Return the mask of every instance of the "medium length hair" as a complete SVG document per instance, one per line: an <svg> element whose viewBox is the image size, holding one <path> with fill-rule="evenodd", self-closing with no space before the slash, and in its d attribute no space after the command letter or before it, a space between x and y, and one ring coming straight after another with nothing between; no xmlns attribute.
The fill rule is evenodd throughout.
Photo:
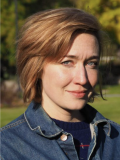
<svg viewBox="0 0 120 160"><path fill-rule="evenodd" d="M102 49L102 36L101 27L99 23L96 18L92 15L82 10L73 8L62 8L58 9L55 9L39 12L27 18L25 23L21 29L19 33L19 37L17 43L17 72L20 78L20 83L23 90L23 98L25 102L33 100L37 102L41 102L42 98L42 83L40 78L42 74L43 68L45 64L48 60L51 61L55 61L53 62L60 60L69 50L76 36L81 33L87 33L95 35L98 41L99 45L99 54L101 57ZM93 93L92 98L95 97ZM100 91L102 97L102 93L100 89Z"/></svg>

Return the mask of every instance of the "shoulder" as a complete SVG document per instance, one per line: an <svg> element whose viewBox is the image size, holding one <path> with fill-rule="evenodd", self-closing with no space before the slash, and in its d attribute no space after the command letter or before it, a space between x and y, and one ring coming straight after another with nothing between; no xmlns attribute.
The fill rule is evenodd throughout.
<svg viewBox="0 0 120 160"><path fill-rule="evenodd" d="M27 124L25 120L24 115L22 115L16 119L0 129L1 143L1 148L0 146L1 154L2 158L11 159L18 159L17 154L15 153L19 153L19 151L24 149L24 145L23 141L28 139L24 136L29 132L29 127L28 129Z"/></svg>
<svg viewBox="0 0 120 160"><path fill-rule="evenodd" d="M18 159L18 156L20 160L25 159L24 157L23 159L23 153L21 156L21 152L22 154L23 152L25 157L28 152L29 152L29 148L28 144L30 144L30 140L31 136L33 139L32 134L30 128L29 128L23 114L23 115L22 115L4 127L3 126L0 130L1 142L0 151L1 149L1 155L2 159ZM25 151L27 147L27 152L25 155Z"/></svg>
<svg viewBox="0 0 120 160"><path fill-rule="evenodd" d="M108 120L109 123L116 128L120 129L120 124L117 123L111 120Z"/></svg>
<svg viewBox="0 0 120 160"><path fill-rule="evenodd" d="M108 119L108 123L111 125L111 135L116 135L117 138L118 136L120 141L120 125L117 123L113 121L109 120Z"/></svg>
<svg viewBox="0 0 120 160"><path fill-rule="evenodd" d="M2 137L3 140L5 138L9 135L14 135L16 131L20 131L21 127L23 127L26 123L24 116L25 115L22 115L20 116L5 126L1 128L0 129L0 133Z"/></svg>
<svg viewBox="0 0 120 160"><path fill-rule="evenodd" d="M108 122L111 126L112 128L111 129L115 128L120 134L120 124L117 123L111 120L108 120Z"/></svg>

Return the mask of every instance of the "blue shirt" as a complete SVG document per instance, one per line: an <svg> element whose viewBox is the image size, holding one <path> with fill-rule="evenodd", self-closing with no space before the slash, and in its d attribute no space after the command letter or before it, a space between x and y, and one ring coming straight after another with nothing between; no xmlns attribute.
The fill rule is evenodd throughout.
<svg viewBox="0 0 120 160"><path fill-rule="evenodd" d="M55 123L45 112L42 107L38 103L32 102L29 106L25 113L15 120L6 126L0 129L1 138L0 159L3 160L78 160L78 156L74 145L73 138L71 134L66 132L62 129L58 127ZM87 160L120 160L120 125L117 124L109 120L105 119L102 115L89 105L86 105L83 110L81 110L82 114L86 117L93 128L93 137L89 146Z"/></svg>

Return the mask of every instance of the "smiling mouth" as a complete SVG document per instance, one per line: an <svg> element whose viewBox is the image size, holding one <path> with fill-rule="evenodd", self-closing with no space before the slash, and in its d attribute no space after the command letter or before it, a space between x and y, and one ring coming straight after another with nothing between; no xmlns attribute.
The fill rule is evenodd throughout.
<svg viewBox="0 0 120 160"><path fill-rule="evenodd" d="M77 98L84 98L87 92L88 91L66 91L72 95Z"/></svg>

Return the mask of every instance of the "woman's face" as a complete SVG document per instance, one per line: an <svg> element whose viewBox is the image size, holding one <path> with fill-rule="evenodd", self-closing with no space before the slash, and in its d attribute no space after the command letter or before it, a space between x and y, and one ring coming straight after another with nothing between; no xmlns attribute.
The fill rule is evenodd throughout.
<svg viewBox="0 0 120 160"><path fill-rule="evenodd" d="M45 107L45 110L49 110L48 112L58 110L63 112L67 110L79 110L83 108L87 102L97 82L98 78L98 74L99 54L99 46L96 37L90 34L83 33L83 34L78 35L75 39L71 48L66 56L61 58L63 59L59 62L51 62L46 64L43 69L43 74L41 78L42 80L42 88L43 86L42 95L42 103L44 109Z"/></svg>

